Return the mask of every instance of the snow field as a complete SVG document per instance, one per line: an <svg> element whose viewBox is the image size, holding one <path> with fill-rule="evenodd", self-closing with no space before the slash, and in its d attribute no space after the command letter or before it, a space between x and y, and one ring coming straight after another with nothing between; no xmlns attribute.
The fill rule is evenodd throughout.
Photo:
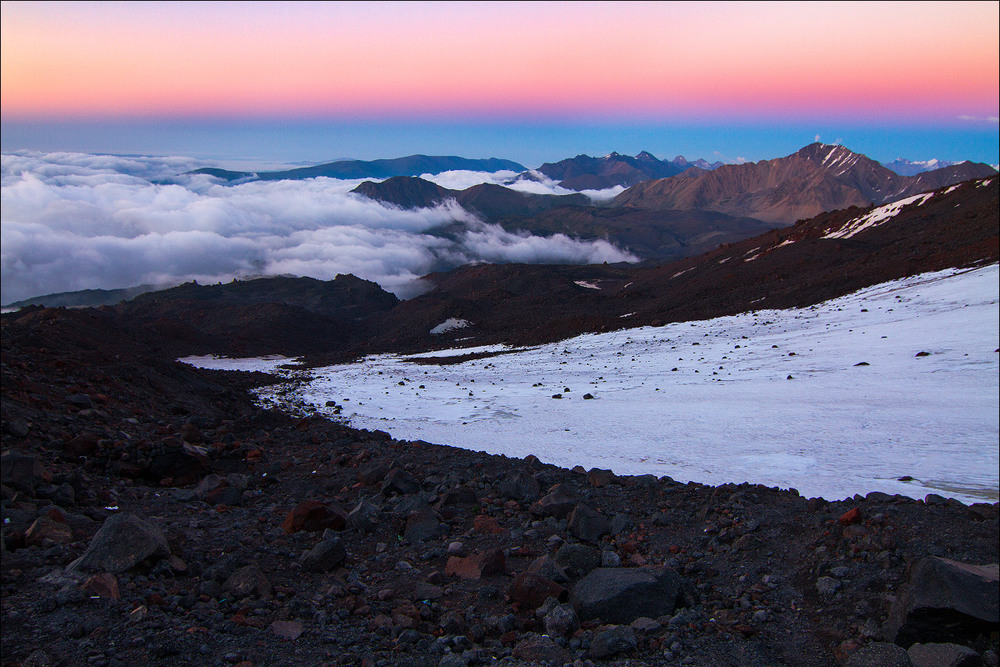
<svg viewBox="0 0 1000 667"><path fill-rule="evenodd" d="M976 270L938 272L880 285L809 308L784 311L766 310L718 319L585 335L553 344L451 365L416 363L416 359L467 353L463 349L408 357L380 354L355 363L308 371L308 381L293 387L272 386L260 389L260 400L311 413L333 415L332 399L351 426L384 430L398 438L423 440L516 457L532 454L558 465L609 468L620 474L652 474L712 484L748 482L797 489L805 496L838 499L877 490L921 498L931 491L967 502L997 501L1000 429L998 269L996 265Z"/></svg>

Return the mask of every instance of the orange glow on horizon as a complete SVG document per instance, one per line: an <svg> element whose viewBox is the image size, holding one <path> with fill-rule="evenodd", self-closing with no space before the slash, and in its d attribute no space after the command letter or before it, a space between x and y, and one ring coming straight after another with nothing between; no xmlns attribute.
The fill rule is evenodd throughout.
<svg viewBox="0 0 1000 667"><path fill-rule="evenodd" d="M2 113L13 115L161 115L348 114L637 115L868 115L952 119L961 114L996 116L1000 94L1000 12L996 3L735 3L577 3L383 3L167 4L141 5L4 3L2 27Z"/></svg>

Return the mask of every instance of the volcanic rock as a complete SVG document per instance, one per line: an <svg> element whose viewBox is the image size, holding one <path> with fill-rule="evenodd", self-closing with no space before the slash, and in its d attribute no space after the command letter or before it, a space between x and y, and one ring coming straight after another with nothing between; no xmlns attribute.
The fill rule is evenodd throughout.
<svg viewBox="0 0 1000 667"><path fill-rule="evenodd" d="M123 513L110 516L94 536L83 555L68 567L72 570L93 570L115 573L124 572L147 560L170 557L170 548L162 531L154 524L129 513Z"/></svg>
<svg viewBox="0 0 1000 667"><path fill-rule="evenodd" d="M627 624L642 616L655 617L672 614L681 591L681 577L671 569L663 568L659 570L640 568L597 568L577 583L573 590L573 602L582 621L599 618L605 622Z"/></svg>
<svg viewBox="0 0 1000 667"><path fill-rule="evenodd" d="M886 638L905 648L915 643L966 643L981 635L997 631L1000 627L1000 572L996 563L989 565L975 565L938 557L923 558L913 566L906 585L894 602L885 625Z"/></svg>

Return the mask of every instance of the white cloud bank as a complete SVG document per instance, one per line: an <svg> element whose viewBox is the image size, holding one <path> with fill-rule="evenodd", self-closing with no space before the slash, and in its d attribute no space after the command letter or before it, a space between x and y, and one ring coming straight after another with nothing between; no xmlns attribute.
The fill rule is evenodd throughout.
<svg viewBox="0 0 1000 667"><path fill-rule="evenodd" d="M125 157L87 154L16 152L2 156L2 219L0 223L0 260L3 303L54 292L94 288L119 288L143 283L216 282L249 275L293 274L329 279L342 272L375 281L404 297L417 292L416 277L473 261L601 263L636 259L605 241L585 242L559 235L547 238L509 233L479 220L453 203L407 212L350 193L360 180L319 179L258 182L227 186L208 176L181 174L206 164L187 158ZM511 176L452 172L434 177L448 187L472 182L498 182ZM448 234L429 233L448 226Z"/></svg>

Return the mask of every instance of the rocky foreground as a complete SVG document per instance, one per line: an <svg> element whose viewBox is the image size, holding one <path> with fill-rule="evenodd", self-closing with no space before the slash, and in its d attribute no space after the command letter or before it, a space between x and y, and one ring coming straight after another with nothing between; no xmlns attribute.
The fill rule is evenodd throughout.
<svg viewBox="0 0 1000 667"><path fill-rule="evenodd" d="M606 470L560 469L531 457L521 460L418 442L405 442L316 418L301 419L255 407L247 390L272 379L265 375L201 371L172 361L150 336L103 311L36 309L2 318L2 665L477 665L498 664L829 665L997 665L998 644L998 504L966 505L931 494L923 501L875 493L838 502L801 498L795 491L744 484L713 487L649 476L619 477Z"/></svg>

